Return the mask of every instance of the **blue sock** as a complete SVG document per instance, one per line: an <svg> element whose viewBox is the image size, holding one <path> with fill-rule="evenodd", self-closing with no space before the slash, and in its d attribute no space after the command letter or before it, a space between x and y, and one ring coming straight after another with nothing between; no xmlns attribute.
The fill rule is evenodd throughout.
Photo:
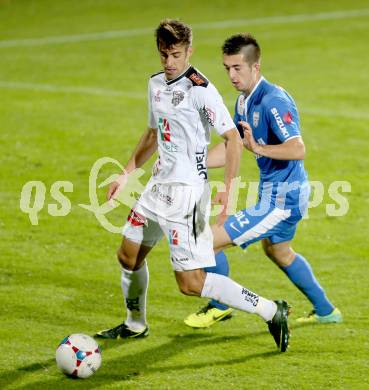
<svg viewBox="0 0 369 390"><path fill-rule="evenodd" d="M214 273L226 276L230 275L229 274L229 267L227 258L224 252L219 252L219 253L215 255L216 265L212 267L203 268L205 272ZM224 310L229 309L227 305L222 304L215 300L210 300L210 304L220 310Z"/></svg>
<svg viewBox="0 0 369 390"><path fill-rule="evenodd" d="M296 254L294 261L288 266L281 268L287 275L294 285L299 288L302 293L306 296L313 305L317 315L322 316L328 315L334 310L334 306L330 302L326 296L324 291L314 276L311 266L303 256Z"/></svg>

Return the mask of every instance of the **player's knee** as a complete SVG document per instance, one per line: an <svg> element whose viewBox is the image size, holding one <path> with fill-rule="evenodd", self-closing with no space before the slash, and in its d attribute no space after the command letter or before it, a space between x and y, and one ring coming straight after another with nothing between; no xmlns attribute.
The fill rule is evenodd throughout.
<svg viewBox="0 0 369 390"><path fill-rule="evenodd" d="M265 252L268 257L279 266L287 266L291 264L295 256L295 254L292 249L292 248L288 246L286 247L278 247L271 245L266 248Z"/></svg>
<svg viewBox="0 0 369 390"><path fill-rule="evenodd" d="M196 296L200 296L201 294L202 289L203 285L202 281L198 278L194 277L195 278L183 278L177 279L178 286L181 293L185 295Z"/></svg>
<svg viewBox="0 0 369 390"><path fill-rule="evenodd" d="M178 286L181 293L185 295L193 295L189 285L185 284L181 284Z"/></svg>
<svg viewBox="0 0 369 390"><path fill-rule="evenodd" d="M200 295L194 283L182 281L182 282L178 284L179 289L182 294L192 296Z"/></svg>
<svg viewBox="0 0 369 390"><path fill-rule="evenodd" d="M120 247L117 252L117 258L122 267L123 267L128 270L133 270L135 265L135 263L134 259L132 259L124 249L124 247Z"/></svg>
<svg viewBox="0 0 369 390"><path fill-rule="evenodd" d="M272 260L272 261L276 261L275 254L275 250L273 250L273 246L265 243L263 243L263 248L264 252L268 258Z"/></svg>

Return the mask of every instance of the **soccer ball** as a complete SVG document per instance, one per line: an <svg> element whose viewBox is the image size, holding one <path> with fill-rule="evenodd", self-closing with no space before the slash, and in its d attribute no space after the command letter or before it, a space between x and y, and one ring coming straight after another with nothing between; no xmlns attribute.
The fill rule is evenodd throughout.
<svg viewBox="0 0 369 390"><path fill-rule="evenodd" d="M101 364L101 351L96 341L90 336L82 334L73 334L64 338L59 345L56 351L56 362L61 371L67 375L80 378L87 378L94 374L99 368Z"/></svg>

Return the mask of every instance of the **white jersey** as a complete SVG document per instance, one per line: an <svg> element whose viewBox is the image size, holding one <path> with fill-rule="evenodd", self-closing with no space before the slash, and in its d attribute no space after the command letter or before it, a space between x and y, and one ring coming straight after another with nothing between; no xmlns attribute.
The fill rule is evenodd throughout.
<svg viewBox="0 0 369 390"><path fill-rule="evenodd" d="M219 135L235 127L234 123L217 90L204 76L191 66L181 75L175 79L167 81L163 72L154 75L149 79L148 94L148 100L149 112L148 127L157 129L158 149L159 157L154 168L152 180L158 183L181 183L193 185L207 180L207 149L210 142L210 132L213 127Z"/></svg>

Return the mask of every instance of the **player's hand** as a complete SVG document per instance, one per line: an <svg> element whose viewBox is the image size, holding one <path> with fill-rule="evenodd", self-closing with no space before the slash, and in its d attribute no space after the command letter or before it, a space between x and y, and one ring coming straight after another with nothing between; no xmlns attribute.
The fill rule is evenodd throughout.
<svg viewBox="0 0 369 390"><path fill-rule="evenodd" d="M260 146L256 141L252 133L252 128L247 122L241 121L238 123L242 126L244 133L243 143L245 148L250 151L256 154L260 154L258 152L260 148Z"/></svg>
<svg viewBox="0 0 369 390"><path fill-rule="evenodd" d="M108 201L112 204L114 199L116 198L118 194L127 182L128 178L128 176L126 172L124 172L114 181L110 184L108 189L107 196Z"/></svg>
<svg viewBox="0 0 369 390"><path fill-rule="evenodd" d="M225 192L218 192L215 196L212 202L212 204L220 205L224 206L221 212L217 217L217 219L216 223L219 225L223 225L223 224L227 218L227 212L226 214L227 209L228 199L228 194Z"/></svg>

